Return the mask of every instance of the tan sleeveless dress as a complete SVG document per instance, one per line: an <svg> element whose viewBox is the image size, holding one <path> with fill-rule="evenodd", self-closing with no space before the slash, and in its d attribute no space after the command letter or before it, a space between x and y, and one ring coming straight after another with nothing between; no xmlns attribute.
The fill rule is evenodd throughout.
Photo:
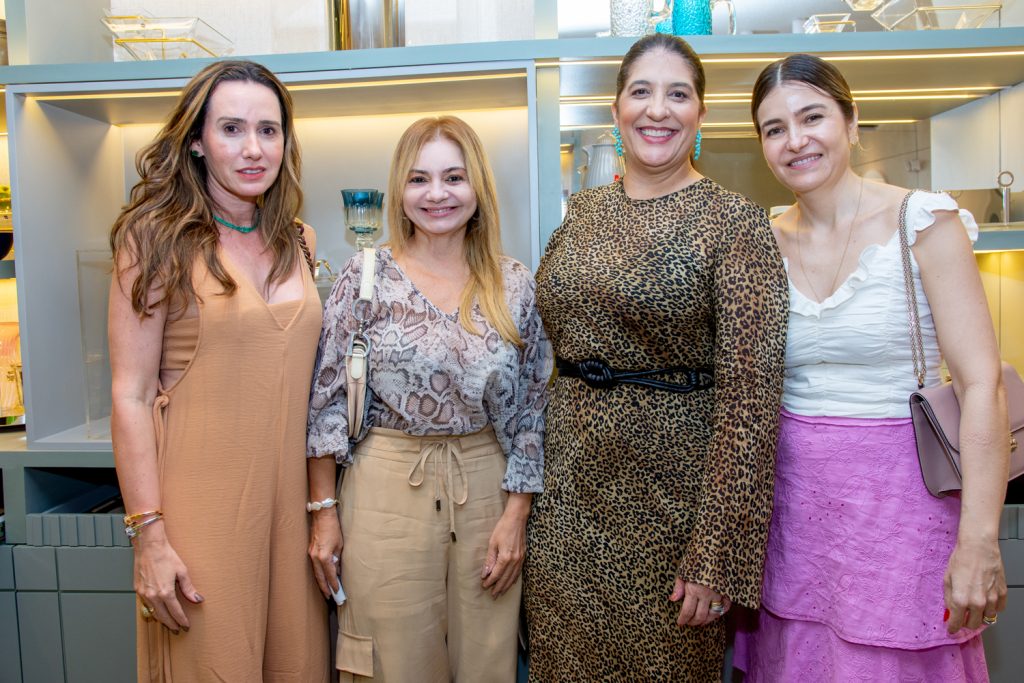
<svg viewBox="0 0 1024 683"><path fill-rule="evenodd" d="M139 680L164 682L235 681L327 682L329 661L325 602L315 585L307 552L308 532L305 432L310 382L322 317L318 295L303 261L304 295L300 300L269 305L223 252L219 256L239 288L228 297L198 259L193 280L201 300L199 317L166 323L162 369L185 369L179 380L159 393L154 406L162 506L169 540L188 568L195 587L205 600L200 606L181 599L192 628L176 636L156 621L138 621L137 635Z"/></svg>

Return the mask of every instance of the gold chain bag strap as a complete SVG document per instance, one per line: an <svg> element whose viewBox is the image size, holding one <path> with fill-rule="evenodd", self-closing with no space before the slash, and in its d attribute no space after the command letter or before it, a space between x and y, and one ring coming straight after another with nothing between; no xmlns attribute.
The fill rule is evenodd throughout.
<svg viewBox="0 0 1024 683"><path fill-rule="evenodd" d="M363 259L359 295L352 305L352 310L357 326L350 339L346 355L347 398L348 402L348 433L350 438L356 438L362 429L367 387L368 363L371 345L367 330L372 318L372 303L375 275L376 261L374 248L366 248L362 250Z"/></svg>
<svg viewBox="0 0 1024 683"><path fill-rule="evenodd" d="M925 388L926 367L916 293L914 285L906 216L913 190L903 198L899 218L899 232L907 309L910 328L912 357L918 390L912 393L909 400L920 466L925 484L931 494L939 498L962 488L959 435L960 407L951 382L946 382L936 386ZM1024 449L1018 448L1018 444L1024 437L1024 383L1012 366L1004 362L1002 366L1002 376L1010 419L1010 480L1024 473Z"/></svg>

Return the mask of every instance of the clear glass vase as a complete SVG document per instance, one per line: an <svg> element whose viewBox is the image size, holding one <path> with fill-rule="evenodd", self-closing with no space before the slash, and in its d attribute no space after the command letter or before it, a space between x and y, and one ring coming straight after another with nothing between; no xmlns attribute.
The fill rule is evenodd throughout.
<svg viewBox="0 0 1024 683"><path fill-rule="evenodd" d="M610 33L614 36L640 36L653 33L658 24L669 19L671 15L672 3L659 0L610 0Z"/></svg>

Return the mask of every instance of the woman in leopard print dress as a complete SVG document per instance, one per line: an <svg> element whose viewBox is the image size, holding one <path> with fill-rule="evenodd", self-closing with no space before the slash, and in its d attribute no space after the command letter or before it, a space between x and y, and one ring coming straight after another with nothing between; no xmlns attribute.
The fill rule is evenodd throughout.
<svg viewBox="0 0 1024 683"><path fill-rule="evenodd" d="M713 681L721 678L725 637L722 615L733 602L756 608L759 602L764 548L771 511L773 467L788 306L783 264L763 210L697 173L690 159L703 115L704 74L698 56L679 38L657 35L643 38L627 53L620 70L613 113L625 150L625 180L573 195L563 225L553 234L537 275L538 306L555 350L560 375L553 389L547 419L545 486L530 517L526 585L532 681ZM615 382L616 373L660 371L633 381Z"/></svg>

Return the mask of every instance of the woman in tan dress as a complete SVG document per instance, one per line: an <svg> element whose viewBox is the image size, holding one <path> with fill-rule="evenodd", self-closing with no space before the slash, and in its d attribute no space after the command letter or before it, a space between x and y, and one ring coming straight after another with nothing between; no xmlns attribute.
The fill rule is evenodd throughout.
<svg viewBox="0 0 1024 683"><path fill-rule="evenodd" d="M764 211L699 174L691 164L704 114L704 73L697 55L679 38L659 34L641 39L622 60L613 112L627 160L624 181L574 194L563 225L553 234L537 274L537 303L556 354L559 373L547 413L545 485L531 515L525 586L533 681L715 681L721 677L725 639L722 616L733 602L753 607L759 604L762 565L772 499L773 458L781 389L787 306L784 268Z"/></svg>
<svg viewBox="0 0 1024 683"><path fill-rule="evenodd" d="M134 583L139 599L137 639L139 681L281 681L315 683L329 680L325 605L310 574L306 552L309 536L304 450L306 409L322 312L308 266L315 233L295 219L300 207L299 153L294 134L289 93L269 71L253 63L224 61L206 67L185 88L166 125L137 159L141 178L110 234L116 269L110 296L109 333L113 383L112 431L115 461L127 513L125 523L135 551Z"/></svg>

